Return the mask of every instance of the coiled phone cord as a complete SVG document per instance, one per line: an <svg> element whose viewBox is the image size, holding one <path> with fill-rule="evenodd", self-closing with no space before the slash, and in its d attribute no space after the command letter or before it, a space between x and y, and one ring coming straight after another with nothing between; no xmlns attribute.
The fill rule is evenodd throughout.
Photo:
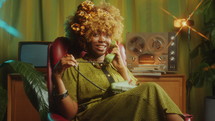
<svg viewBox="0 0 215 121"><path fill-rule="evenodd" d="M83 77L89 82L95 86L96 87L103 91L105 91L107 90L100 87L96 84L83 75L76 67L73 68Z"/></svg>

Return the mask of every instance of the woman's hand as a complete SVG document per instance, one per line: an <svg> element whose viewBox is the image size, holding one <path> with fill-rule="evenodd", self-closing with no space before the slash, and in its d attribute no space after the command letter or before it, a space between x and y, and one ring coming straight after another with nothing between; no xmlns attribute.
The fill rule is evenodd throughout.
<svg viewBox="0 0 215 121"><path fill-rule="evenodd" d="M56 78L61 78L64 71L68 68L72 66L77 66L78 63L77 62L72 54L66 54L66 55L62 57L60 61L56 64L53 70L53 76Z"/></svg>
<svg viewBox="0 0 215 121"><path fill-rule="evenodd" d="M115 57L113 61L112 62L112 63L116 69L117 69L120 74L124 79L125 80L129 81L130 83L130 79L131 80L129 75L128 72L127 68L121 56L120 49L119 51L119 47L117 44L115 48L114 47L111 53L115 54Z"/></svg>
<svg viewBox="0 0 215 121"><path fill-rule="evenodd" d="M66 54L65 56L61 58L59 62L54 67L52 75L54 84L54 89L58 95L64 94L67 90L63 82L62 77L63 72L68 68L72 66L77 66L77 64L78 64L73 55L70 54ZM65 117L69 119L74 118L78 111L78 104L69 96L66 97L57 102L59 104L55 106L59 113L60 113Z"/></svg>
<svg viewBox="0 0 215 121"><path fill-rule="evenodd" d="M111 53L115 54L114 60L112 62L115 68L119 71L126 68L126 66L123 61L120 53L119 47L117 44L116 47L113 48Z"/></svg>

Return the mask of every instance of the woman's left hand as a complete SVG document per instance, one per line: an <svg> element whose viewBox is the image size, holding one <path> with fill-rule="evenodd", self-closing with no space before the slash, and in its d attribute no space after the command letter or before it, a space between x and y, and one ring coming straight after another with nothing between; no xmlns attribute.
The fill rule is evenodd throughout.
<svg viewBox="0 0 215 121"><path fill-rule="evenodd" d="M130 76L129 76L127 68L122 58L119 47L117 44L116 47L114 47L111 53L115 54L115 57L113 61L112 62L113 65L124 79L125 80L131 81L130 80Z"/></svg>
<svg viewBox="0 0 215 121"><path fill-rule="evenodd" d="M117 70L119 71L123 69L123 70L126 69L126 65L125 65L123 60L122 59L119 47L117 44L116 47L114 47L111 53L115 54L114 61L113 59L112 63Z"/></svg>

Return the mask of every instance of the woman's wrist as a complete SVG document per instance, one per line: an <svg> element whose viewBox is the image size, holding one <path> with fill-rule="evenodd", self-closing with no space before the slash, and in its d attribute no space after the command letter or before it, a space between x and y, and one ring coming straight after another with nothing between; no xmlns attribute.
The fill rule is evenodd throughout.
<svg viewBox="0 0 215 121"><path fill-rule="evenodd" d="M61 80L62 80L62 75L55 74L54 73L52 77L54 82Z"/></svg>
<svg viewBox="0 0 215 121"><path fill-rule="evenodd" d="M128 72L127 67L125 67L117 71L121 74L120 75L125 79L123 80L130 80L130 78Z"/></svg>
<svg viewBox="0 0 215 121"><path fill-rule="evenodd" d="M54 74L53 73L52 78L54 86L54 89L56 94L62 94L66 92L66 89L62 79L62 75Z"/></svg>
<svg viewBox="0 0 215 121"><path fill-rule="evenodd" d="M57 92L53 93L53 96L55 100L59 101L67 97L69 94L67 90L66 90L62 93L59 94L55 93Z"/></svg>
<svg viewBox="0 0 215 121"><path fill-rule="evenodd" d="M117 69L119 73L127 73L127 68L124 66L122 66Z"/></svg>

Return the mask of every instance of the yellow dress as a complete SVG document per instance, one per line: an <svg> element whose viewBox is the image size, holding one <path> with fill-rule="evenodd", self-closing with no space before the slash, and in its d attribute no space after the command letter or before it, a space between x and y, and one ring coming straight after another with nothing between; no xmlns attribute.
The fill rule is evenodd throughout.
<svg viewBox="0 0 215 121"><path fill-rule="evenodd" d="M63 80L71 98L76 101L79 105L79 112L74 120L79 121L165 121L165 113L171 113L182 114L178 107L176 105L161 87L154 83L144 83L137 87L122 93L114 95L110 95L106 96L110 91L103 91L95 86L89 82L80 74L73 68L75 67L70 67L64 72L63 76ZM90 63L79 63L79 65L77 68L83 75L100 87L104 89L107 89L111 86L106 76L102 70L96 67ZM115 82L120 82L124 80L113 66L110 64L106 66L107 70L113 78ZM136 78L129 72L130 76L133 81L136 81ZM76 59L79 61L85 61L82 59Z"/></svg>

